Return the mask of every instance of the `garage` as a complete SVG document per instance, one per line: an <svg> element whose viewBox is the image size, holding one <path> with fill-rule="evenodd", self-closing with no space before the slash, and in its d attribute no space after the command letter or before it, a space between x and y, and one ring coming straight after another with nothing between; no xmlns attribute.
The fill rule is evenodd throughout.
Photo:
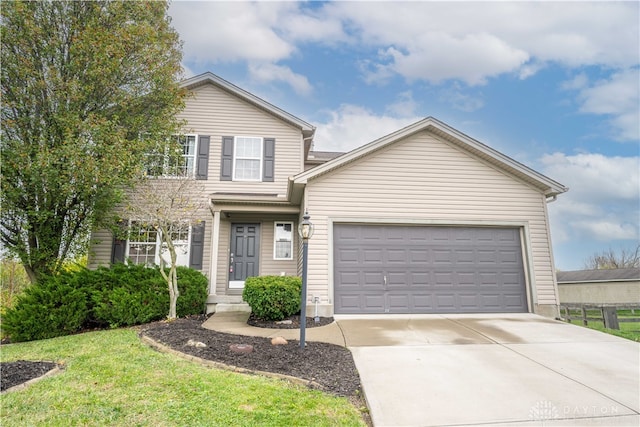
<svg viewBox="0 0 640 427"><path fill-rule="evenodd" d="M336 314L417 313L491 313L528 312L526 286L519 228L390 225L372 224L333 224L334 308Z"/></svg>

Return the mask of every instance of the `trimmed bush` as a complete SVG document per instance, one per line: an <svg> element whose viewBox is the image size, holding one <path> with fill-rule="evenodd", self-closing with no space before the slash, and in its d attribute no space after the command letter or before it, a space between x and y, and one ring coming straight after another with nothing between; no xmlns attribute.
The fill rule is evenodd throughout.
<svg viewBox="0 0 640 427"><path fill-rule="evenodd" d="M47 278L42 284L28 287L19 298L15 306L4 313L2 321L3 332L9 335L13 342L37 340L57 337L74 333L82 329L88 318L89 310L87 306L88 292L78 288L73 284L69 273L64 273L59 276Z"/></svg>
<svg viewBox="0 0 640 427"><path fill-rule="evenodd" d="M300 311L301 283L300 277L284 276L261 276L247 278L243 292L243 298L250 306L253 314L257 317L264 320L276 321L281 320Z"/></svg>
<svg viewBox="0 0 640 427"><path fill-rule="evenodd" d="M192 315L204 313L205 309L206 301L208 294L208 279L199 271L185 267L177 267L177 271L178 287L180 294L177 301L176 311L178 317L182 317ZM168 311L169 301L169 297L167 288L165 283L166 306Z"/></svg>
<svg viewBox="0 0 640 427"><path fill-rule="evenodd" d="M2 317L2 326L3 334L8 335L13 342L35 340L66 335L85 329L99 327L114 327L135 325L165 318L169 310L169 293L167 285L158 268L149 268L139 265L116 264L110 268L101 267L96 270L81 269L76 271L67 271L53 277L49 277L37 284L30 286L18 300L13 308L7 310ZM177 273L180 295L177 302L177 316L184 316L203 313L207 295L208 280L201 272L184 267L178 267Z"/></svg>
<svg viewBox="0 0 640 427"><path fill-rule="evenodd" d="M97 281L93 283L98 286L92 294L92 301L94 320L98 325L113 327L128 326L145 323L161 319L168 314L169 298L167 286L158 269L150 268L140 265L130 265L118 264L109 269L103 268L96 270Z"/></svg>

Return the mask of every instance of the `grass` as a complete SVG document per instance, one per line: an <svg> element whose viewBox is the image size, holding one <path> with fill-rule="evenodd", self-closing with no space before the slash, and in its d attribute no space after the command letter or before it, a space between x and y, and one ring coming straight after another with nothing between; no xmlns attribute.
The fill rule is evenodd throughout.
<svg viewBox="0 0 640 427"><path fill-rule="evenodd" d="M640 342L640 322L619 322L620 330L617 330L605 328L603 322L599 321L588 321L588 325L586 327L606 333L628 339L633 341ZM581 320L572 320L571 323L577 325L584 326Z"/></svg>
<svg viewBox="0 0 640 427"><path fill-rule="evenodd" d="M591 319L586 327L613 335L628 339L633 341L640 342L640 322L619 322L619 330L605 328L603 321L591 321ZM619 320L626 318L636 318L640 317L639 311L625 310L618 310L617 315ZM587 310L587 317L601 317L602 313L598 310L594 309ZM580 315L579 310L571 310L570 313L572 317L579 317ZM584 326L581 320L572 320L571 323L577 325Z"/></svg>
<svg viewBox="0 0 640 427"><path fill-rule="evenodd" d="M133 329L118 329L1 346L0 361L27 360L48 360L64 363L66 367L62 373L39 381L22 390L0 395L0 425L12 426L237 426L365 426L357 409L345 398L340 398L274 379L240 374L208 368L170 355L159 353L142 344Z"/></svg>

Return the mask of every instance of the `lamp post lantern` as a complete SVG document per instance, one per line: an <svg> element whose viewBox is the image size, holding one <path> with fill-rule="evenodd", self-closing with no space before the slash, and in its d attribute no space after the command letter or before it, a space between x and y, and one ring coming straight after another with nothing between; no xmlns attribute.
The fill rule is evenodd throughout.
<svg viewBox="0 0 640 427"><path fill-rule="evenodd" d="M306 307L307 285L307 273L308 251L308 240L312 237L314 230L313 224L309 221L310 217L306 210L303 216L303 221L299 224L298 229L299 234L302 240L302 280L301 299L300 322L300 348L305 348L306 322Z"/></svg>

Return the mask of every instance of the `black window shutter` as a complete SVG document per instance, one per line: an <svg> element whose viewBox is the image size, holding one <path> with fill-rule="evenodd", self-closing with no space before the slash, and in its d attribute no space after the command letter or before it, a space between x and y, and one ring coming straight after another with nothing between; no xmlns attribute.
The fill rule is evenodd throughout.
<svg viewBox="0 0 640 427"><path fill-rule="evenodd" d="M118 226L118 232L114 233L113 238L111 257L111 264L124 263L126 250L127 240L126 240L128 224L123 221L119 221Z"/></svg>
<svg viewBox="0 0 640 427"><path fill-rule="evenodd" d="M198 149L196 163L196 174L195 178L198 180L207 180L208 178L209 149L210 145L210 136L199 136L198 145L197 143Z"/></svg>
<svg viewBox="0 0 640 427"><path fill-rule="evenodd" d="M189 267L198 270L202 270L203 266L204 238L205 221L193 226L192 225L190 254Z"/></svg>
<svg viewBox="0 0 640 427"><path fill-rule="evenodd" d="M233 156L234 146L233 148L234 141L234 137L222 137L222 153L221 157L220 178L221 181L231 181L233 176Z"/></svg>
<svg viewBox="0 0 640 427"><path fill-rule="evenodd" d="M275 149L275 138L264 138L263 161L263 174L262 181L267 182L274 182L274 171Z"/></svg>

